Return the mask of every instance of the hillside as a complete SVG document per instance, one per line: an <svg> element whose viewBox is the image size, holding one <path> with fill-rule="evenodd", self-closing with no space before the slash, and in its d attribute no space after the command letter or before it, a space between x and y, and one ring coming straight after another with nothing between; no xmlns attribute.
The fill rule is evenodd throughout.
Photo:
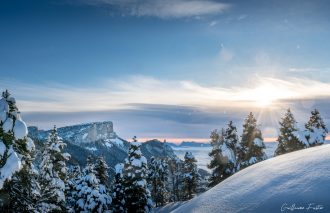
<svg viewBox="0 0 330 213"><path fill-rule="evenodd" d="M177 213L198 212L206 212L210 213L223 212L282 212L290 212L298 209L295 208L304 208L303 211L316 212L330 212L330 144L316 147L294 152L276 157L267 160L249 167L235 174L208 191L195 198L173 211Z"/></svg>
<svg viewBox="0 0 330 213"><path fill-rule="evenodd" d="M67 145L64 151L69 153L71 157L68 164L79 164L80 166L84 166L88 155L91 155L96 158L98 156L103 156L110 167L110 174L114 172L114 166L118 163L123 162L126 157L129 146L129 142L119 137L114 131L112 122L107 121L105 122L96 122L84 124L62 127L57 129L59 135ZM176 157L170 145L156 140L153 140L142 143L141 150L144 156L150 161L151 156L176 158ZM29 135L36 143L38 150L42 150L44 140L46 140L50 130L40 130L36 127L28 127ZM41 161L38 158L39 154L36 161Z"/></svg>

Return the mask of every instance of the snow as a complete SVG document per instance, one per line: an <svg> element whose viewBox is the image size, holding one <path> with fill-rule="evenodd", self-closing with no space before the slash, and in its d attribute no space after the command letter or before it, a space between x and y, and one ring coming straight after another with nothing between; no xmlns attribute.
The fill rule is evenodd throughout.
<svg viewBox="0 0 330 213"><path fill-rule="evenodd" d="M314 205L330 205L330 199L329 195L330 187L330 145L322 145L278 156L253 165L235 174L208 191L195 198L173 211L177 213L196 212L272 212L281 212L281 208L285 208L294 204L307 209L310 203ZM328 211L329 206L325 206L324 210Z"/></svg>
<svg viewBox="0 0 330 213"><path fill-rule="evenodd" d="M6 147L4 143L2 143L4 142L0 140L0 159L2 157L6 149Z"/></svg>
<svg viewBox="0 0 330 213"><path fill-rule="evenodd" d="M228 148L226 144L224 142L224 144L220 146L221 150L223 156L227 157L229 162L235 163L236 161L235 155L234 154L232 150Z"/></svg>
<svg viewBox="0 0 330 213"><path fill-rule="evenodd" d="M8 132L12 130L13 126L13 119L11 118L7 118L2 127L5 132Z"/></svg>
<svg viewBox="0 0 330 213"><path fill-rule="evenodd" d="M14 134L17 139L24 139L24 137L26 137L28 133L27 127L24 121L20 120L16 120L15 122L14 129L13 127Z"/></svg>
<svg viewBox="0 0 330 213"><path fill-rule="evenodd" d="M95 147L87 147L85 148L91 151L95 151L99 150Z"/></svg>
<svg viewBox="0 0 330 213"><path fill-rule="evenodd" d="M160 207L157 208L157 206L154 210L154 212L159 213L167 213L171 212L175 209L179 207L188 202L189 201L180 201L176 202L172 202L167 204L167 205Z"/></svg>
<svg viewBox="0 0 330 213"><path fill-rule="evenodd" d="M33 152L31 151L35 150L35 146L33 140L32 139L28 137L27 140L27 147L28 151Z"/></svg>
<svg viewBox="0 0 330 213"><path fill-rule="evenodd" d="M142 161L139 159L133 159L131 163L133 166L140 167L142 166Z"/></svg>
<svg viewBox="0 0 330 213"><path fill-rule="evenodd" d="M0 170L0 189L2 188L4 183L6 180L10 180L12 176L15 172L20 170L22 166L21 161L17 154L14 150L13 150L12 145L8 151L8 156L9 156L6 163Z"/></svg>
<svg viewBox="0 0 330 213"><path fill-rule="evenodd" d="M8 112L9 110L9 106L5 98L2 98L0 101L0 111L3 111Z"/></svg>
<svg viewBox="0 0 330 213"><path fill-rule="evenodd" d="M299 131L294 131L293 134L295 137L307 147L309 147L309 143L307 139L306 138L307 133L308 135L308 131L301 131L297 130Z"/></svg>
<svg viewBox="0 0 330 213"><path fill-rule="evenodd" d="M124 164L120 163L115 166L115 170L116 174L122 174L123 168L124 168Z"/></svg>
<svg viewBox="0 0 330 213"><path fill-rule="evenodd" d="M0 111L0 122L5 122L5 121L7 118L7 112L5 111Z"/></svg>
<svg viewBox="0 0 330 213"><path fill-rule="evenodd" d="M255 138L253 142L256 146L261 147L263 147L264 143L263 142L260 138Z"/></svg>
<svg viewBox="0 0 330 213"><path fill-rule="evenodd" d="M139 142L131 142L131 145L138 147L142 146L141 145L141 143Z"/></svg>

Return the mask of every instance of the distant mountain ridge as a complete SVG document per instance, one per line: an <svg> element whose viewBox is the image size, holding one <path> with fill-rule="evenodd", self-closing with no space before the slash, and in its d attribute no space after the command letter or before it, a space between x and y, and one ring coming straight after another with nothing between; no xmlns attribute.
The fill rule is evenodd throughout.
<svg viewBox="0 0 330 213"><path fill-rule="evenodd" d="M114 166L118 163L124 162L124 160L127 156L127 152L130 146L129 142L119 137L115 132L113 128L113 123L109 120L104 122L97 122L61 127L57 129L59 135L67 145L64 151L69 153L71 155L70 164L78 164L81 166L85 165L87 156L91 155L95 158L99 156L103 156L110 168L112 174L114 170ZM163 158L167 157L170 158L175 158L176 156L170 145L155 139L153 140L142 143L141 147L141 151L148 161L153 156ZM30 137L42 148L51 130L40 130L34 126L30 126L28 129Z"/></svg>

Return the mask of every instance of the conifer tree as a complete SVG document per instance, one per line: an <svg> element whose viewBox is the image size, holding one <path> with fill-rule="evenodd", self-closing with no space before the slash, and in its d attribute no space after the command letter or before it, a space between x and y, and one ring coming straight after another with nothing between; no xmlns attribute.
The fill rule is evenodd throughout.
<svg viewBox="0 0 330 213"><path fill-rule="evenodd" d="M69 153L62 153L62 151L66 145L61 139L58 135L55 125L49 136L44 149L42 156L42 161L40 165L39 174L39 181L41 189L40 194L41 198L39 200L38 207L39 211L46 212L59 211L63 211L66 209L65 186L67 169L66 164L70 157Z"/></svg>
<svg viewBox="0 0 330 213"><path fill-rule="evenodd" d="M243 133L241 137L240 145L238 149L238 169L242 169L253 164L261 161L266 159L266 155L264 151L265 147L263 140L262 134L259 128L258 129L257 121L254 116L252 112L251 111L245 120L243 126Z"/></svg>
<svg viewBox="0 0 330 213"><path fill-rule="evenodd" d="M280 125L280 133L277 140L278 141L278 145L276 150L275 151L275 156L283 154L302 149L303 149L307 146L297 137L298 128L296 126L296 121L290 109L288 109L285 115L279 123Z"/></svg>
<svg viewBox="0 0 330 213"><path fill-rule="evenodd" d="M166 161L163 159L156 159L155 157L151 157L151 159L148 167L149 169L149 175L148 180L151 190L151 196L156 206L156 207L161 206L162 206L167 202L168 198L168 192L166 187L166 183L168 178L168 167Z"/></svg>
<svg viewBox="0 0 330 213"><path fill-rule="evenodd" d="M78 165L73 166L69 167L68 172L68 180L66 183L66 195L65 193L66 199L66 206L67 212L73 213L74 211L75 204L77 195L75 189L77 182L82 174L81 171L80 166Z"/></svg>
<svg viewBox="0 0 330 213"><path fill-rule="evenodd" d="M224 143L220 146L221 152L223 157L227 158L227 162L225 166L225 176L227 176L233 174L237 171L237 158L238 150L240 147L236 127L234 126L232 121L230 121L224 135Z"/></svg>
<svg viewBox="0 0 330 213"><path fill-rule="evenodd" d="M113 213L126 213L127 211L125 204L125 198L123 180L123 172L124 164L120 163L115 166L115 178L112 191L112 200L111 209Z"/></svg>
<svg viewBox="0 0 330 213"><path fill-rule="evenodd" d="M100 180L100 184L102 184L107 187L109 187L109 178L108 171L109 167L102 156L101 156L97 158L96 165L95 164L96 177Z"/></svg>
<svg viewBox="0 0 330 213"><path fill-rule="evenodd" d="M147 175L147 162L146 158L142 154L140 148L141 144L137 140L135 136L132 143L131 141L127 159L125 159L124 174L125 197L127 212L131 213L132 211L137 213L142 212L151 212L152 202L150 198L150 193L147 187L147 181L146 183Z"/></svg>
<svg viewBox="0 0 330 213"><path fill-rule="evenodd" d="M8 194L10 198L10 205L6 207L15 212L29 212L36 211L36 206L37 202L40 197L40 187L38 183L38 172L34 168L32 162L34 158L33 151L34 153L34 146L28 148L30 153L29 156L25 156L25 164L22 169L14 174L9 184L5 184L5 190ZM32 141L30 138L27 139Z"/></svg>
<svg viewBox="0 0 330 213"><path fill-rule="evenodd" d="M183 163L180 159L176 157L176 158L168 160L169 179L170 191L170 196L169 200L172 202L183 200L183 169L184 165Z"/></svg>
<svg viewBox="0 0 330 213"><path fill-rule="evenodd" d="M108 210L111 203L111 197L107 193L104 187L100 187L99 181L96 176L95 167L90 158L87 162L86 168L84 169L83 173L76 182L75 189L75 212L96 212L100 213L104 212Z"/></svg>
<svg viewBox="0 0 330 213"><path fill-rule="evenodd" d="M315 146L323 144L325 140L326 134L327 136L328 131L318 110L316 109L311 112L311 116L309 120L305 125L306 133L306 138L310 146Z"/></svg>
<svg viewBox="0 0 330 213"><path fill-rule="evenodd" d="M196 194L199 180L199 174L198 174L196 162L197 162L195 158L191 152L186 152L185 156L184 157L184 176L183 174L184 180L184 199L187 200L192 199L194 196Z"/></svg>
<svg viewBox="0 0 330 213"><path fill-rule="evenodd" d="M0 201L1 199L0 209L17 208L21 203L23 209L27 209L27 202L30 202L24 198L24 194L32 193L28 187L34 185L32 176L27 175L27 173L32 173L30 164L32 160L31 151L33 149L34 145L33 141L27 137L27 128L25 123L22 119L19 111L17 107L15 98L11 97L10 93L7 90L2 93L2 97L0 101ZM19 185L23 187L21 193L16 190ZM17 194L17 200L14 198ZM10 180L15 176L13 181ZM22 171L21 174L17 172Z"/></svg>
<svg viewBox="0 0 330 213"><path fill-rule="evenodd" d="M209 178L209 186L212 187L216 185L229 176L225 174L225 167L227 163L226 160L222 154L221 149L221 147L224 143L224 139L225 133L224 129L222 129L220 134L217 130L212 131L210 136L212 149L209 155L212 158L209 164L208 163L208 168L212 170L212 174Z"/></svg>

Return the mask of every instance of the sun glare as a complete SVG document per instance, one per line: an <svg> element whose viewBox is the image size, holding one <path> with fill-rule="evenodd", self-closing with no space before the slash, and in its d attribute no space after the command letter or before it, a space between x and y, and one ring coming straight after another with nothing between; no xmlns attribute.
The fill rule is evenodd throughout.
<svg viewBox="0 0 330 213"><path fill-rule="evenodd" d="M276 85L267 82L263 84L252 89L247 90L240 94L241 99L253 102L255 106L263 108L272 106L276 102L280 100L287 99L292 97L296 95L287 88L282 86Z"/></svg>

